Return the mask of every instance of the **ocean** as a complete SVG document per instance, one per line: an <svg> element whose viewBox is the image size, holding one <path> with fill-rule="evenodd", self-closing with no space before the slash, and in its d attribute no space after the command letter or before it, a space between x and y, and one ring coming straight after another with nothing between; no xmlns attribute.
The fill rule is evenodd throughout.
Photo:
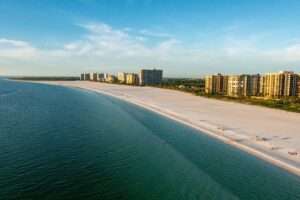
<svg viewBox="0 0 300 200"><path fill-rule="evenodd" d="M117 99L85 90L39 84L18 82L0 79L0 199L7 200L66 199L101 199L108 200L113 199L148 200L177 200L193 199L214 200L238 199L247 200L300 200L300 178L251 155L219 141L191 128L145 109Z"/></svg>

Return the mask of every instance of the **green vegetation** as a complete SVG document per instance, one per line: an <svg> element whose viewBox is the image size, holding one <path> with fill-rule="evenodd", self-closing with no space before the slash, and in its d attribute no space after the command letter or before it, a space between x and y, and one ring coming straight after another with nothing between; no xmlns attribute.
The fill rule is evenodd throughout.
<svg viewBox="0 0 300 200"><path fill-rule="evenodd" d="M279 109L293 112L297 112L300 113L300 99L295 97L286 98L278 99L265 99L261 97L242 97L238 98L225 96L215 95L200 95L209 98L220 99L220 100L237 102L252 105L257 105L266 107Z"/></svg>
<svg viewBox="0 0 300 200"><path fill-rule="evenodd" d="M284 98L280 99L265 99L261 97L240 97L240 98L224 96L220 95L209 95L205 94L205 83L203 79L165 79L162 84L157 87L177 90L194 94L194 95L221 100L226 101L236 102L246 104L253 105L257 105L272 108L279 109L292 112L296 112L300 113L300 99L295 97Z"/></svg>
<svg viewBox="0 0 300 200"><path fill-rule="evenodd" d="M179 90L181 91L196 94L194 95L204 94L204 91L205 83L203 79L199 79L175 78L166 78L168 79L164 79L163 81L158 87L169 89Z"/></svg>

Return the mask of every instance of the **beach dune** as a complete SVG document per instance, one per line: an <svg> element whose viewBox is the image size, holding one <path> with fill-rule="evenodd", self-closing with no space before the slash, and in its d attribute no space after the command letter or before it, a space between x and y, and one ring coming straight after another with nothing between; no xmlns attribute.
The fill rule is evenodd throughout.
<svg viewBox="0 0 300 200"><path fill-rule="evenodd" d="M300 114L257 106L241 104L239 103L216 100L192 95L192 94L171 90L149 87L140 87L121 85L82 81L53 81L41 83L60 85L85 89L101 93L119 98L159 113L165 116L190 126L232 145L279 166L295 174L300 175Z"/></svg>

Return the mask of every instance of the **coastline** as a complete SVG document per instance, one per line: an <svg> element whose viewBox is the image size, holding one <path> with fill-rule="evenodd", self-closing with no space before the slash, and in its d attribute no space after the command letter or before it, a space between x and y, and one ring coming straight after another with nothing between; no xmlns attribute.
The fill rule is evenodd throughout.
<svg viewBox="0 0 300 200"><path fill-rule="evenodd" d="M147 102L140 99L135 96L127 94L126 91L120 92L111 92L109 89L111 88L101 88L100 85L105 87L105 83L82 82L76 81L49 81L51 82L43 81L34 81L34 83L39 83L51 85L57 85L75 88L79 88L110 96L136 105L146 109L183 124L193 128L201 132L200 134L204 133L223 142L246 152L259 158L264 160L285 170L296 175L300 176L300 160L298 154L295 160L295 157L291 157L285 156L268 149L264 145L260 146L258 141L258 144L247 138L248 135L244 135L233 131L227 131L224 129L213 125L206 122L206 120L194 122L174 111L163 107L156 104ZM122 87L126 87L137 88L131 86L120 86ZM299 125L299 132L300 130L300 123ZM231 104L237 104L235 103L228 103ZM189 95L187 94L181 94L184 95ZM210 100L213 101L218 101L216 100ZM299 117L300 120L300 114Z"/></svg>

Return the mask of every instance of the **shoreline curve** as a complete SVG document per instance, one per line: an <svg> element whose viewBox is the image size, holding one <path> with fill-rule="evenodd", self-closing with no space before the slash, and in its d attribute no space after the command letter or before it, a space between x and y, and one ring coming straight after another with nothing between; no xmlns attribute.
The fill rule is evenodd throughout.
<svg viewBox="0 0 300 200"><path fill-rule="evenodd" d="M50 81L52 82L42 81L25 81L27 82L43 84L61 86L71 88L76 88L94 92L112 97L120 100L125 101L153 112L170 119L190 127L194 129L198 130L199 134L205 134L211 137L219 140L226 144L230 145L239 149L267 162L287 171L300 177L300 169L296 166L272 156L262 150L256 149L250 145L244 144L240 142L219 134L215 130L211 130L204 125L202 126L193 123L181 117L170 111L165 110L156 106L145 103L136 99L130 98L130 96L118 95L99 89L77 85L67 84L63 84L64 80L63 82Z"/></svg>

